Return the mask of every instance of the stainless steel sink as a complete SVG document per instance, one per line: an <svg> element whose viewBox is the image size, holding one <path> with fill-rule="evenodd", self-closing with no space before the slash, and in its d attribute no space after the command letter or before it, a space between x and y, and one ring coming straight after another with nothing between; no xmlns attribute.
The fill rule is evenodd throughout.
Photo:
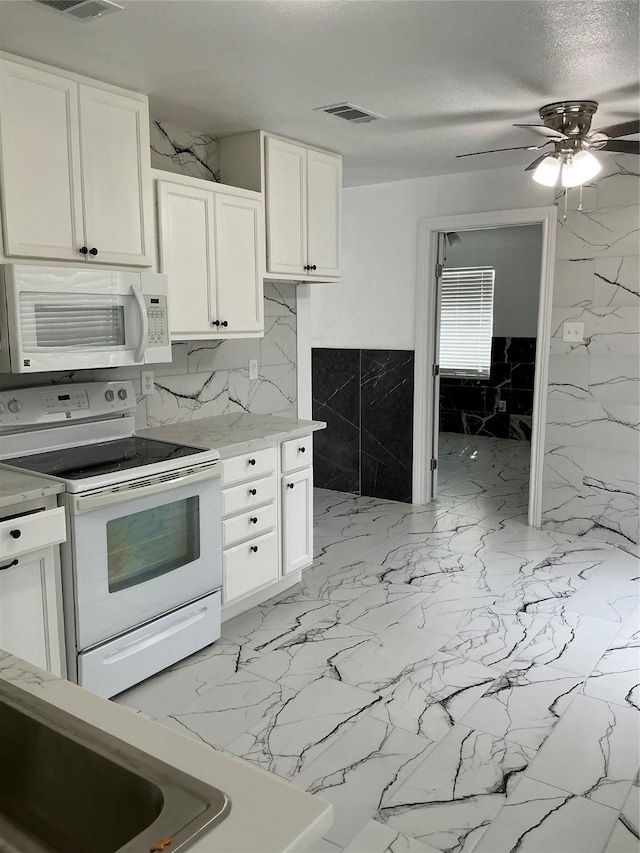
<svg viewBox="0 0 640 853"><path fill-rule="evenodd" d="M29 853L147 853L163 840L170 840L165 853L185 852L205 832L211 829L228 815L231 805L225 794L74 717L28 694L11 684L4 683L0 688L0 848Z"/></svg>

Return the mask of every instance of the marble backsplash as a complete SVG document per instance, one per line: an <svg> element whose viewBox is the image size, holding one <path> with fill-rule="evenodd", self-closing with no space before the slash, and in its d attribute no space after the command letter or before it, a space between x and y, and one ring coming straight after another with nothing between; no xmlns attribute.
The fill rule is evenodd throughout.
<svg viewBox="0 0 640 853"><path fill-rule="evenodd" d="M559 211L549 372L543 500L543 525L567 532L606 540L635 551L638 544L640 489L640 240L640 179L637 157L603 155L604 172L596 184L584 189L584 212L575 210L579 191L571 191L566 219L562 218L563 198L559 202ZM575 344L562 342L562 325L566 321L584 323L584 343Z"/></svg>
<svg viewBox="0 0 640 853"><path fill-rule="evenodd" d="M155 393L144 397L141 392L140 368L119 368L63 373L37 374L28 376L0 374L0 389L30 385L62 384L82 381L127 379L133 382L137 397L136 426L140 429L228 413L245 411L257 414L270 414L293 418L297 416L296 339L296 285L292 283L264 283L265 334L263 338L231 340L178 342L172 345L172 363L147 366L154 372ZM248 359L258 359L258 380L249 380Z"/></svg>

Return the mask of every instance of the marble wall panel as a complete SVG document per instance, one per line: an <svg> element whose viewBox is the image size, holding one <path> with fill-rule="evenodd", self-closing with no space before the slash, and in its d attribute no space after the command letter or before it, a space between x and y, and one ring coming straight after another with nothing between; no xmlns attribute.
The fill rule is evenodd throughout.
<svg viewBox="0 0 640 853"><path fill-rule="evenodd" d="M601 178L589 190L589 211L570 210L564 220L560 200L548 395L545 462L543 486L543 524L563 531L603 539L633 551L637 551L640 484L640 324L639 219L640 175L637 169L637 158L623 155L603 158L605 168ZM562 324L568 321L584 323L584 341L575 345L562 342Z"/></svg>
<svg viewBox="0 0 640 853"><path fill-rule="evenodd" d="M219 181L219 148L217 140L207 134L188 130L166 122L151 120L150 128L151 166L158 169L212 181Z"/></svg>

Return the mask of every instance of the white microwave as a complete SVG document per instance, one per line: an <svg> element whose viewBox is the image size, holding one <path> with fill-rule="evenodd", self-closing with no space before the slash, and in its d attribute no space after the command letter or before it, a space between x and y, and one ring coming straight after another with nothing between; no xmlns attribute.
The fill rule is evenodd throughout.
<svg viewBox="0 0 640 853"><path fill-rule="evenodd" d="M171 361L168 310L167 276L149 272L130 272L14 264L0 265L0 372L31 373L142 365Z"/></svg>

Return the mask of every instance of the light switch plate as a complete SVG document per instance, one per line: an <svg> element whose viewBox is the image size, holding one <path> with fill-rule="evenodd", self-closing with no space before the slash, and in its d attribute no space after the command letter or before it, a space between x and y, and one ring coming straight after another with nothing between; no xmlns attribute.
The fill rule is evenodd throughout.
<svg viewBox="0 0 640 853"><path fill-rule="evenodd" d="M248 364L249 376L249 380L258 380L258 359L249 359Z"/></svg>
<svg viewBox="0 0 640 853"><path fill-rule="evenodd" d="M565 322L563 325L563 342L584 342L584 324L582 323Z"/></svg>

